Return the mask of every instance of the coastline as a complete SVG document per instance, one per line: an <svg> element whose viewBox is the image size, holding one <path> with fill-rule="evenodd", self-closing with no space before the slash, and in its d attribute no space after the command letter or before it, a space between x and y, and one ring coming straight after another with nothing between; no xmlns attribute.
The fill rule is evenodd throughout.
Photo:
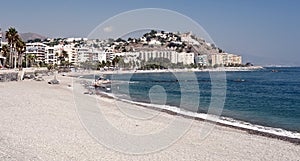
<svg viewBox="0 0 300 161"><path fill-rule="evenodd" d="M123 74L142 73L154 73L179 72L232 72L245 71L262 70L265 68L261 66L252 66L250 67L221 67L217 68L199 69L169 69L151 70L124 70L108 71L90 70L86 70L75 72L73 72L66 75L70 76L74 76L73 77L77 76L81 76L95 74L99 75L102 74Z"/></svg>
<svg viewBox="0 0 300 161"><path fill-rule="evenodd" d="M168 106L172 108L162 108L156 105L140 102L135 102L117 98L113 96L106 93L96 91L96 95L107 98L112 100L124 102L130 104L147 108L153 110L164 112L171 115L175 115L183 117L189 119L191 119L199 121L203 121L207 122L221 126L232 128L240 130L245 131L251 134L258 135L281 140L293 143L297 145L300 145L300 133L288 131L283 129L264 126L252 124L244 121L240 121L235 119L230 118L221 116L219 118L215 118L215 116L208 116L207 114L190 112L188 111L180 112L178 112L183 110L178 109L180 108L170 106Z"/></svg>
<svg viewBox="0 0 300 161"><path fill-rule="evenodd" d="M191 68L191 69L169 69L141 70L118 70L114 71L110 70L106 71L94 70L81 70L74 72L64 73L64 75L74 77L78 76L82 76L94 74L94 75L117 74L123 74L144 73L163 73L170 72L174 73L179 72L232 72L247 71L262 70L265 68L261 66L251 66L249 67L220 67L216 68L198 69ZM43 67L44 68L24 68L24 69L20 71L17 69L12 69L0 70L0 82L12 81L13 80L15 81L22 80L25 74L29 74L40 73L40 74L51 73L53 74L53 71L49 71L48 69Z"/></svg>
<svg viewBox="0 0 300 161"><path fill-rule="evenodd" d="M54 76L45 77L45 81L40 82L29 80L18 82L8 82L2 83L0 92L2 96L1 103L2 110L1 114L0 150L3 158L16 158L16 160L28 160L32 159L49 160L97 160L101 159L108 160L196 160L258 160L262 159L271 160L298 160L299 145L275 138L262 136L249 132L235 128L217 125L204 140L199 140L198 131L203 121L195 121L188 132L181 138L168 148L158 152L145 155L130 155L117 152L102 145L93 139L82 126L76 113L72 88L67 85L72 84L73 78L58 76L58 79L62 82L58 85L48 85L46 81L50 80ZM106 115L116 127L130 131L142 130L149 131L168 124L168 120L173 116L164 112L160 113L163 119L159 121L155 120L147 123L141 122L134 122L133 126L130 122L125 122L123 116L111 105L112 100L105 97L96 97L102 104L101 108L106 111ZM82 90L82 97L87 98L92 97L89 95L84 95ZM132 105L129 106L145 109L144 108ZM188 119L183 117L182 120Z"/></svg>
<svg viewBox="0 0 300 161"><path fill-rule="evenodd" d="M215 116L207 116L207 114L201 113L195 113L186 111L181 114L179 108L173 106L169 106L169 109L163 108L159 106L142 102L138 102L126 100L123 100L112 95L107 93L103 93L95 92L102 97L108 97L106 98L114 99L131 104L149 108L155 110L163 111L169 114L175 115L179 115L188 118L198 120L202 120L224 126L242 130L254 134L275 138L300 145L300 133L297 131L291 131L281 128L261 125L235 119L228 117L221 116L216 118ZM253 67L247 68L242 67L244 70L240 70L240 68L221 68L212 71L249 71L264 69L262 68L264 67L257 66ZM188 72L191 70L169 70L137 71L138 72L131 71L127 71L123 73L153 73L176 72ZM106 73L116 74L111 71L100 73L103 74L108 74ZM86 79L84 80L91 81L90 79ZM86 75L90 75L93 73L89 73ZM91 93L95 94L92 90ZM120 75L119 71L114 71L119 73ZM70 75L74 78L75 76ZM194 71L199 71L198 69ZM84 79L83 77L79 79ZM95 75L98 73L94 73Z"/></svg>

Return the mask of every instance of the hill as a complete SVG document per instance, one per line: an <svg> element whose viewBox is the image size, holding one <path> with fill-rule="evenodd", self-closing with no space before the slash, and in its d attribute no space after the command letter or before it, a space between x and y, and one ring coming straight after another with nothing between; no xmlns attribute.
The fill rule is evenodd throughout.
<svg viewBox="0 0 300 161"><path fill-rule="evenodd" d="M43 40L47 38L48 37L40 35L36 33L27 32L29 33L20 33L20 35L23 41L25 41L25 42L29 40L39 39Z"/></svg>

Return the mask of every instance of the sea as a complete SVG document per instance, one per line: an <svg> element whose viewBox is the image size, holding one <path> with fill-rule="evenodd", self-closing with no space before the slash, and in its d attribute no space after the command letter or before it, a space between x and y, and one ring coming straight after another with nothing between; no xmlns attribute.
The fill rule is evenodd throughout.
<svg viewBox="0 0 300 161"><path fill-rule="evenodd" d="M151 106L166 108L166 105L170 109L181 109L174 111L185 113L185 111L190 114L194 113L196 118L200 114L219 115L217 122L230 125L274 134L294 138L300 138L300 67L281 67L273 68L269 67L260 70L244 71L234 71L220 72L220 77L218 77L218 72L182 72L177 73L167 72L119 74L109 75L105 75L106 78L112 80L111 91L107 92L115 97L135 103L147 104ZM210 112L215 110L209 110L214 108L218 108L217 112ZM213 104L212 101L219 101L219 104ZM219 107L213 107L215 105Z"/></svg>

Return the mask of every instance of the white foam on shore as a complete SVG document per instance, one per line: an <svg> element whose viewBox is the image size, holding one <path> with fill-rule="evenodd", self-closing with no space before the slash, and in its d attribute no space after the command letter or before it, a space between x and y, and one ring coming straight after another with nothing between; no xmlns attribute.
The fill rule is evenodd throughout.
<svg viewBox="0 0 300 161"><path fill-rule="evenodd" d="M216 123L227 125L244 129L252 130L256 131L275 135L280 136L291 138L300 139L300 133L286 130L285 129L270 127L253 124L248 122L242 121L227 117L212 115L203 113L198 113L189 111L173 106L165 105L151 104L142 102L138 102L130 100L120 98L111 93L107 93L101 92L101 93L123 102L127 102L128 103L142 106L152 108L162 109L165 110L186 116L194 118L197 118Z"/></svg>

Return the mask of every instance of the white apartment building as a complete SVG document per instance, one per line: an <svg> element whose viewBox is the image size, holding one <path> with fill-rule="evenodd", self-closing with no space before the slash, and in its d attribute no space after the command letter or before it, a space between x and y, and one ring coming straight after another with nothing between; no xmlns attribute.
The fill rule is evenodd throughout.
<svg viewBox="0 0 300 161"><path fill-rule="evenodd" d="M98 61L100 62L105 61L106 63L107 59L107 53L101 50L94 48L87 48L81 47L83 48L76 48L77 60L78 63L82 62L91 61Z"/></svg>
<svg viewBox="0 0 300 161"><path fill-rule="evenodd" d="M27 55L32 54L36 56L36 62L45 62L46 54L46 49L47 45L44 44L39 42L36 42L32 43L26 43L26 50L25 54Z"/></svg>
<svg viewBox="0 0 300 161"><path fill-rule="evenodd" d="M55 63L59 64L58 58L62 53L62 51L66 51L67 55L68 56L64 59L67 61L72 64L76 65L81 62L92 61L96 61L100 59L102 60L102 56L101 58L99 58L98 53L93 52L93 50L89 48L85 48L81 47L82 48L76 48L72 45L56 45L53 47L46 47L46 57L45 62L49 64L55 64Z"/></svg>
<svg viewBox="0 0 300 161"><path fill-rule="evenodd" d="M61 52L64 51L66 51L68 56L66 59L66 61L68 61L70 63L77 64L78 60L77 61L78 57L75 47L74 49L74 45L68 44L70 45L65 45L61 47Z"/></svg>
<svg viewBox="0 0 300 161"><path fill-rule="evenodd" d="M241 56L233 54L225 53L223 55L222 53L223 59L223 64L225 65L229 65L242 64L242 60Z"/></svg>
<svg viewBox="0 0 300 161"><path fill-rule="evenodd" d="M78 57L78 62L85 62L90 60L90 53L89 48L85 48L84 47L80 48L76 48L76 50Z"/></svg>
<svg viewBox="0 0 300 161"><path fill-rule="evenodd" d="M185 65L194 64L194 53L190 53L182 52L180 53L178 53L178 60L179 64L181 62Z"/></svg>
<svg viewBox="0 0 300 161"><path fill-rule="evenodd" d="M100 49L96 48L91 48L92 54L93 52L93 58L94 56L93 61L97 61L102 62L102 61L106 62L107 60L107 56L106 52Z"/></svg>
<svg viewBox="0 0 300 161"><path fill-rule="evenodd" d="M51 47L47 46L46 49L46 54L45 63L50 64L55 64L59 63L57 61L57 56L56 54L57 52L55 47Z"/></svg>
<svg viewBox="0 0 300 161"><path fill-rule="evenodd" d="M155 50L156 51L140 51L139 54L139 58L142 60L146 61L146 62L150 60L154 60L156 58L165 58L169 59L171 63L177 64L178 63L182 63L185 65L189 64L194 63L194 53L189 53L183 52L179 53L175 51L169 50L164 51L166 50L159 51Z"/></svg>
<svg viewBox="0 0 300 161"><path fill-rule="evenodd" d="M209 58L208 58L210 61L211 66L218 65L224 66L225 65L242 64L242 57L238 55L225 53L222 53L218 54L213 54L209 55Z"/></svg>
<svg viewBox="0 0 300 161"><path fill-rule="evenodd" d="M152 51L139 51L139 56L140 60L144 60L146 62L150 60L154 60L156 58L165 58L169 59L171 63L175 63L175 65L178 61L178 53L176 51L164 50L156 50Z"/></svg>
<svg viewBox="0 0 300 161"><path fill-rule="evenodd" d="M209 55L209 58L211 66L219 65L223 65L223 55L221 54L213 54Z"/></svg>
<svg viewBox="0 0 300 161"><path fill-rule="evenodd" d="M139 52L123 52L121 53L117 53L111 54L114 56L112 57L120 56L118 57L122 57L124 58L124 62L127 63L131 62L129 61L134 62L139 62L140 60L138 58L140 54Z"/></svg>
<svg viewBox="0 0 300 161"><path fill-rule="evenodd" d="M232 60L233 60L233 64L242 64L242 56L238 55L233 55Z"/></svg>

